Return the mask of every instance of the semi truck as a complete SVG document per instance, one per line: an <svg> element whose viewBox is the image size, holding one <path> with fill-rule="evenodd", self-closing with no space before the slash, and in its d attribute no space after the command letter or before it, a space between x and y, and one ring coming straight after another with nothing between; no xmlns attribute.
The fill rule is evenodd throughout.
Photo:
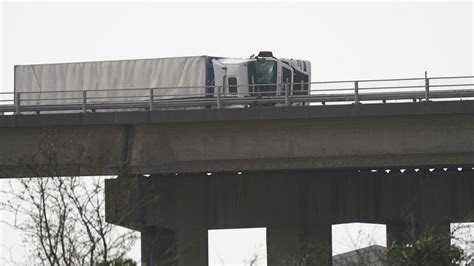
<svg viewBox="0 0 474 266"><path fill-rule="evenodd" d="M277 58L270 52L261 52L256 56L244 59L209 56L198 56L128 60L29 65L23 65L15 66L14 88L16 97L21 96L21 105L65 105L78 103L86 91L88 103L124 102L145 100L149 98L149 89L154 88L154 100L161 101L185 98L224 97L255 97L260 98L284 95L286 87L290 95L308 94L308 84L311 80L311 65L309 61L304 60Z"/></svg>

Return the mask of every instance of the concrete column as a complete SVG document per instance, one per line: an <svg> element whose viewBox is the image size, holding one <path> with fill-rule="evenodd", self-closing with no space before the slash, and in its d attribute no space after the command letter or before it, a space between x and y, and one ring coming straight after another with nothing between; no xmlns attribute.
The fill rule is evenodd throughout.
<svg viewBox="0 0 474 266"><path fill-rule="evenodd" d="M187 266L191 265L196 266L208 266L208 231L205 227L200 228L193 226L179 228L177 232L177 266Z"/></svg>
<svg viewBox="0 0 474 266"><path fill-rule="evenodd" d="M266 234L267 256L267 264L270 266L275 266L298 265L298 263L301 259L303 251L300 239L300 232L298 228L292 227L267 227Z"/></svg>
<svg viewBox="0 0 474 266"><path fill-rule="evenodd" d="M177 184L176 191L177 206L176 210L177 222L177 248L178 266L208 266L208 215L208 204L209 194L208 179L206 176L202 177L190 176L192 177L183 177L176 179Z"/></svg>
<svg viewBox="0 0 474 266"><path fill-rule="evenodd" d="M309 255L305 265L316 265L327 266L332 265L332 227L330 223L319 223L309 228L308 232L303 234L303 238L302 241L305 252Z"/></svg>
<svg viewBox="0 0 474 266"><path fill-rule="evenodd" d="M176 266L176 235L174 231L152 226L145 226L141 231L141 248L142 264L146 266Z"/></svg>
<svg viewBox="0 0 474 266"><path fill-rule="evenodd" d="M321 265L323 266L332 264L332 243L331 224L323 227L314 227L309 229L294 227L267 227L267 262L269 266L317 265Z"/></svg>

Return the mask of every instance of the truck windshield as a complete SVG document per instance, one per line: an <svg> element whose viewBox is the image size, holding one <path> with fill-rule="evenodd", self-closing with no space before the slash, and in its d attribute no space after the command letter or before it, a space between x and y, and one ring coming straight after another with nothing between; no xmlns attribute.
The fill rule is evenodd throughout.
<svg viewBox="0 0 474 266"><path fill-rule="evenodd" d="M277 62L272 60L259 60L255 61L250 61L248 64L248 72L249 84L255 84L250 88L252 96L270 96L275 95L276 91L276 85L257 85L260 84L275 84L277 81Z"/></svg>
<svg viewBox="0 0 474 266"><path fill-rule="evenodd" d="M267 60L265 61L257 61L255 65L255 83L258 84L264 84L275 83L276 81L276 62Z"/></svg>
<svg viewBox="0 0 474 266"><path fill-rule="evenodd" d="M261 84L276 83L276 62L274 61L267 60L263 61L258 61L254 62L255 64L255 70L250 72L255 72L249 74L253 75L255 84Z"/></svg>

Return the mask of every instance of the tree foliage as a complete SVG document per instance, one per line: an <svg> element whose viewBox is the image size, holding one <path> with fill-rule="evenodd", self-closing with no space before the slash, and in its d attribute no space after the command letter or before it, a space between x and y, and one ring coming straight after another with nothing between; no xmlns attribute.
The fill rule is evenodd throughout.
<svg viewBox="0 0 474 266"><path fill-rule="evenodd" d="M458 265L467 258L466 254L459 247L450 245L447 239L436 236L424 236L410 244L404 245L394 245L388 249L388 256L391 263L389 264L410 266L421 265L431 265L435 266Z"/></svg>
<svg viewBox="0 0 474 266"><path fill-rule="evenodd" d="M9 200L0 203L1 208L14 214L15 220L10 225L24 233L24 243L31 247L30 252L31 259L34 264L61 265L93 265L99 261L107 261L123 257L132 247L137 237L134 232L118 232L115 226L105 222L104 189L103 180L95 178L86 179L78 177L49 177L45 178L28 178L10 181L10 188L3 191Z"/></svg>
<svg viewBox="0 0 474 266"><path fill-rule="evenodd" d="M131 259L118 258L111 261L101 262L97 263L96 266L137 266L137 263Z"/></svg>
<svg viewBox="0 0 474 266"><path fill-rule="evenodd" d="M426 235L420 237L412 243L407 245L395 244L388 248L387 252L388 264L393 265L415 266L422 265L442 266L453 265L460 265L461 263L469 260L470 256L457 246L450 244L451 237L435 235Z"/></svg>

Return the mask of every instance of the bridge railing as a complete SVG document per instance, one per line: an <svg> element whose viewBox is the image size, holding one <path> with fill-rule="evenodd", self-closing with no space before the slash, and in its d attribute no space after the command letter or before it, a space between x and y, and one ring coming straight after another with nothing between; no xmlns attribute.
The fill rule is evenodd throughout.
<svg viewBox="0 0 474 266"><path fill-rule="evenodd" d="M326 81L303 83L234 85L216 86L164 87L156 88L133 88L82 90L50 90L30 92L0 92L0 113L18 113L63 112L81 112L111 110L130 111L135 110L186 109L219 108L232 108L256 106L292 106L328 104L350 104L389 103L407 101L419 101L474 100L474 76L456 76L454 77L436 77L393 79Z"/></svg>

